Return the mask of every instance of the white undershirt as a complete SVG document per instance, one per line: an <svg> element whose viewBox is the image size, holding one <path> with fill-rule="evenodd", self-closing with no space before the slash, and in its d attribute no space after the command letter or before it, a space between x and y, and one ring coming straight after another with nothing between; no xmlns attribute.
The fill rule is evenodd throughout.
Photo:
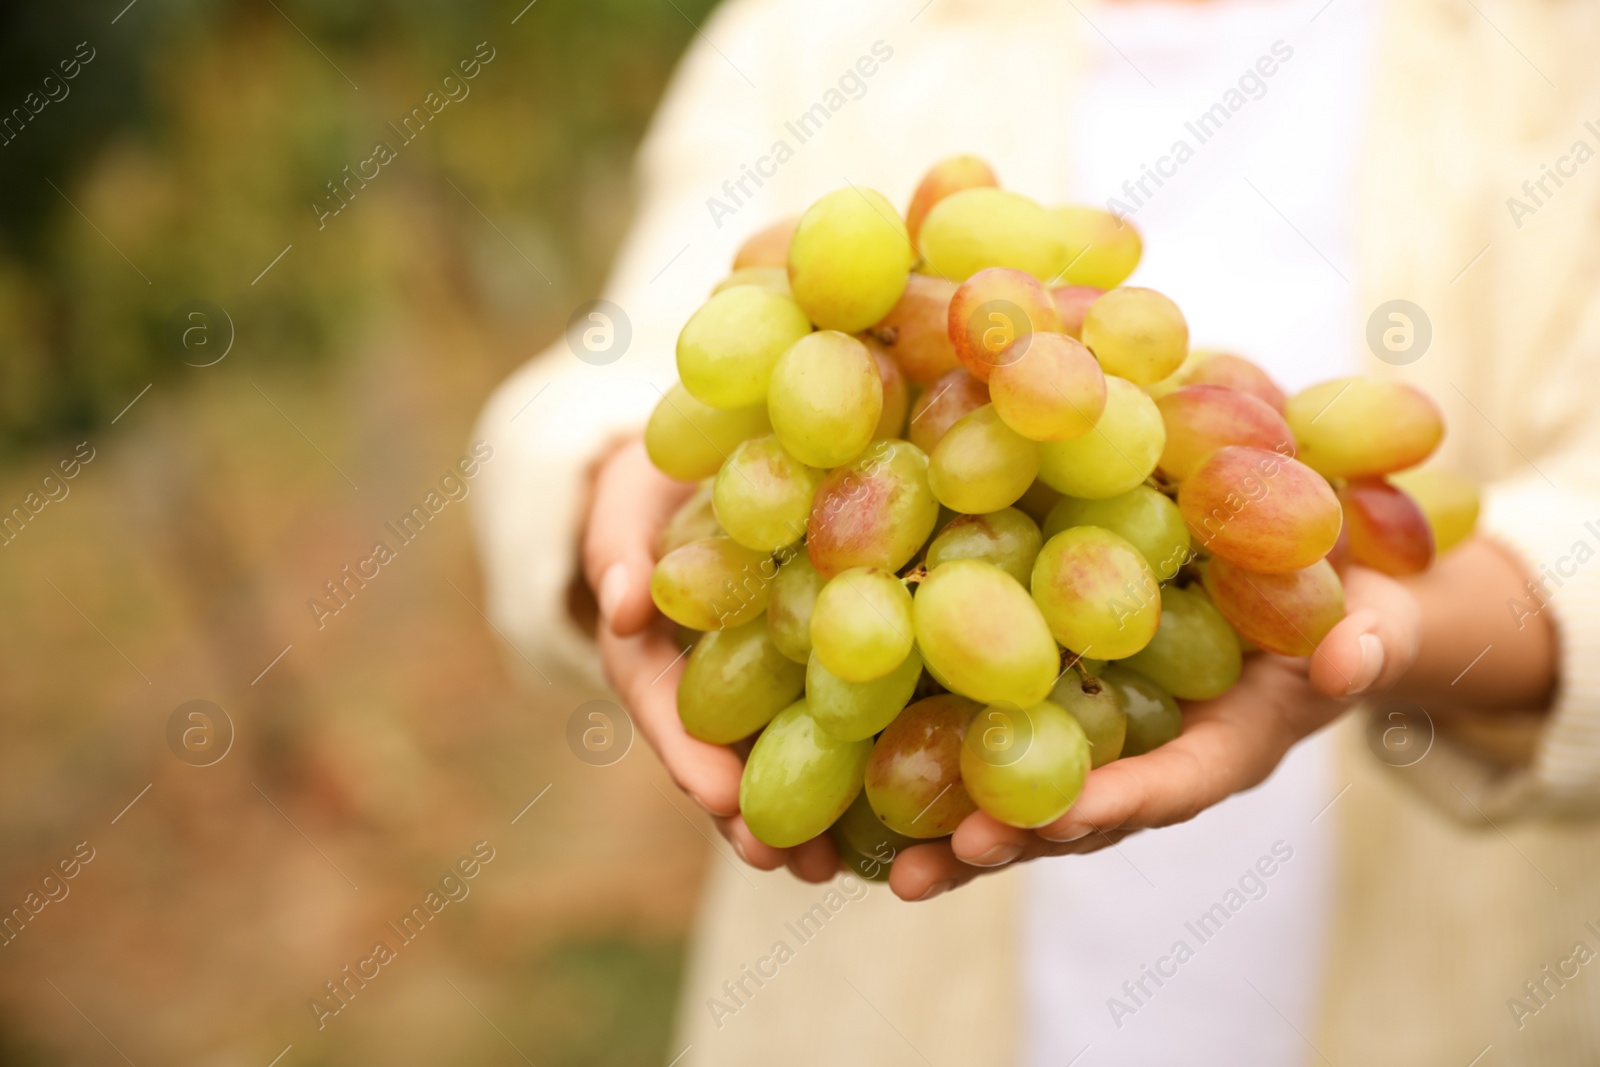
<svg viewBox="0 0 1600 1067"><path fill-rule="evenodd" d="M1129 0L1094 8L1083 88L1071 112L1077 200L1104 205L1113 196L1146 236L1146 258L1131 282L1165 291L1185 309L1195 346L1225 347L1259 362L1288 390L1354 371L1353 192L1375 19L1367 0L1210 0L1198 4ZM1024 1060L1028 1067L1289 1064L1316 1058L1302 1036L1312 1032L1333 875L1333 807L1321 814L1340 791L1327 732L1297 747L1268 781L1181 826L1130 838L1114 849L1032 865L1020 929L1026 993ZM1264 56L1272 73L1233 98L1228 93ZM1213 104L1237 107L1198 125ZM1180 163L1174 146L1180 139L1194 152ZM1180 940L1193 955L1180 963L1173 953ZM1228 916L1199 921L1219 903ZM1158 187L1143 167L1166 171ZM1166 972L1158 986L1143 968Z"/></svg>

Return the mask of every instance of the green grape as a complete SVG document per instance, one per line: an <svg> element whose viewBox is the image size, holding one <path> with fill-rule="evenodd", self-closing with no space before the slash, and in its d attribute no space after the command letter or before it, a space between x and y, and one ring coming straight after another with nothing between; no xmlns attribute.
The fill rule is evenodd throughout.
<svg viewBox="0 0 1600 1067"><path fill-rule="evenodd" d="M730 451L746 439L770 432L770 424L765 403L740 408L720 409L700 402L680 383L672 386L657 404L646 426L644 437L647 454L655 466L670 477L682 481L698 481L715 475Z"/></svg>
<svg viewBox="0 0 1600 1067"><path fill-rule="evenodd" d="M1040 445L1039 479L1063 494L1093 500L1121 495L1143 482L1156 468L1165 440L1165 430L1156 403L1135 385L1125 379L1107 375L1106 407L1094 429L1080 438Z"/></svg>
<svg viewBox="0 0 1600 1067"><path fill-rule="evenodd" d="M1179 736L1182 729L1182 715L1174 698L1159 686L1134 670L1112 664L1102 672L1100 678L1114 690L1127 717L1126 739L1122 751L1123 758L1142 755Z"/></svg>
<svg viewBox="0 0 1600 1067"><path fill-rule="evenodd" d="M1198 587L1186 589L1166 585L1161 592L1161 614L1157 632L1146 647L1123 662L1179 699L1204 700L1223 695L1239 680L1243 657L1234 630Z"/></svg>
<svg viewBox="0 0 1600 1067"><path fill-rule="evenodd" d="M887 881L894 859L906 849L922 843L916 839L895 832L884 825L872 810L863 789L829 830L847 869L872 881Z"/></svg>
<svg viewBox="0 0 1600 1067"><path fill-rule="evenodd" d="M812 205L803 215L788 247L788 275L796 302L819 328L854 333L867 329L884 318L903 293L915 257L907 230L894 207L878 192L850 187L831 192Z"/></svg>
<svg viewBox="0 0 1600 1067"><path fill-rule="evenodd" d="M780 711L756 741L747 760L741 781L739 807L746 824L756 838L776 848L790 848L825 832L849 806L861 789L865 767L873 746L870 740L847 742L836 739L815 724L803 699Z"/></svg>
<svg viewBox="0 0 1600 1067"><path fill-rule="evenodd" d="M956 559L976 559L993 564L1025 585L1031 580L1032 566L1044 541L1034 520L1015 508L1008 508L983 515L958 515L942 528L929 545L924 563L930 571L943 563Z"/></svg>
<svg viewBox="0 0 1600 1067"><path fill-rule="evenodd" d="M754 285L765 288L786 298L792 299L792 292L790 287L786 268L779 266L750 266L737 269L713 288L713 294L741 285Z"/></svg>
<svg viewBox="0 0 1600 1067"><path fill-rule="evenodd" d="M1109 530L1094 525L1066 529L1046 542L1035 563L1031 584L1032 593L1055 639L1071 650L1105 659L1123 659L1147 645L1158 628L1161 610L1157 579L1151 567L1132 544Z"/></svg>
<svg viewBox="0 0 1600 1067"><path fill-rule="evenodd" d="M800 664L808 663L811 652L810 621L816 596L826 580L812 566L808 556L802 551L784 560L770 584L766 614L766 623L774 643L786 657Z"/></svg>
<svg viewBox="0 0 1600 1067"><path fill-rule="evenodd" d="M930 672L948 689L982 702L1004 701L1030 707L1048 694L1060 669L1059 651L1036 604L1023 586L993 564L971 559L946 562L928 574L912 601L916 641Z"/></svg>
<svg viewBox="0 0 1600 1067"><path fill-rule="evenodd" d="M872 439L882 414L884 400L882 380L867 348L857 339L835 331L822 331L802 338L780 357L772 372L768 394L768 412L777 438L790 453L811 467L835 468L857 457Z"/></svg>
<svg viewBox="0 0 1600 1067"><path fill-rule="evenodd" d="M1053 214L1062 221L1066 232L1069 264L1061 278L1066 285L1112 289L1121 285L1137 266L1142 254L1142 241L1139 233L1128 220L1097 208L1077 205L1055 207Z"/></svg>
<svg viewBox="0 0 1600 1067"><path fill-rule="evenodd" d="M891 572L872 568L852 568L831 578L816 597L811 619L811 638L814 655L828 671L846 682L868 682L889 674L904 661L913 646L912 599L903 582Z"/></svg>
<svg viewBox="0 0 1600 1067"><path fill-rule="evenodd" d="M805 673L806 701L813 717L823 729L841 740L857 740L871 737L887 726L910 700L922 675L923 660L914 647L896 668L883 677L862 683L847 682L828 671L814 653L809 661Z"/></svg>
<svg viewBox="0 0 1600 1067"><path fill-rule="evenodd" d="M1068 263L1064 226L1059 219L1028 197L996 188L965 188L940 200L927 214L918 236L926 272L960 283L986 268L1003 267L1022 270L1047 283L1058 276Z"/></svg>
<svg viewBox="0 0 1600 1067"><path fill-rule="evenodd" d="M1057 683L1048 699L1067 711L1081 726L1090 747L1091 767L1097 768L1115 760L1121 755L1125 743L1128 721L1115 690L1095 676L1084 676L1077 670L1067 670Z"/></svg>
<svg viewBox="0 0 1600 1067"><path fill-rule="evenodd" d="M679 547L659 560L651 579L651 595L658 609L668 618L693 630L707 631L738 626L759 616L765 610L769 584L776 570L770 555L743 547L727 537L705 538Z"/></svg>
<svg viewBox="0 0 1600 1067"><path fill-rule="evenodd" d="M1090 745L1082 727L1074 717L1050 701L1040 701L1025 708L995 703L981 710L968 727L960 755L960 777L975 804L998 821L1021 828L1043 827L1061 817L1079 796L1091 767Z"/></svg>
<svg viewBox="0 0 1600 1067"><path fill-rule="evenodd" d="M1432 454L1442 439L1445 427L1442 412L1426 394L1405 383L1368 377L1355 377L1317 384L1288 399L1284 414L1299 446L1298 458L1326 478L1350 478L1382 475L1415 467Z"/></svg>
<svg viewBox="0 0 1600 1067"><path fill-rule="evenodd" d="M961 748L967 725L980 705L954 694L942 694L910 704L883 732L875 744L865 772L864 792L874 813L891 830L910 837L926 839L948 836L976 807L961 784Z"/></svg>
<svg viewBox="0 0 1600 1067"><path fill-rule="evenodd" d="M985 514L1011 506L1030 488L1039 469L1040 447L1015 432L1003 422L993 405L985 405L958 420L942 437L930 457L928 483L938 501L956 511L969 514Z"/></svg>
<svg viewBox="0 0 1600 1067"><path fill-rule="evenodd" d="M1134 287L1112 289L1093 303L1086 315L1082 330L1082 340L1100 362L1106 374L1119 376L1140 384L1156 383L1179 369L1189 351L1188 327L1181 311L1169 298L1153 290Z"/></svg>
<svg viewBox="0 0 1600 1067"><path fill-rule="evenodd" d="M677 693L678 714L690 736L715 744L731 744L759 730L803 693L806 669L783 656L770 639L764 621L759 618L734 628L704 634L691 651Z"/></svg>
<svg viewBox="0 0 1600 1067"><path fill-rule="evenodd" d="M1139 550L1161 581L1170 580L1193 555L1189 531L1178 506L1168 497L1147 485L1140 485L1121 495L1096 500L1062 497L1047 517L1043 526L1043 536L1047 539L1067 528L1082 526L1099 526L1118 534Z"/></svg>
<svg viewBox="0 0 1600 1067"><path fill-rule="evenodd" d="M715 477L713 499L717 519L728 535L744 547L771 552L800 540L811 509L812 499L824 473L801 463L788 453L773 435L747 440L737 447Z"/></svg>
<svg viewBox="0 0 1600 1067"><path fill-rule="evenodd" d="M742 408L763 402L776 361L797 341L811 332L811 324L796 302L760 286L742 285L715 294L689 319L677 341L677 368L684 387L703 403L718 408Z"/></svg>
<svg viewBox="0 0 1600 1067"><path fill-rule="evenodd" d="M708 478L697 486L693 493L674 513L663 528L657 538L655 555L658 560L677 548L694 541L725 534L717 522L712 501L713 480Z"/></svg>
<svg viewBox="0 0 1600 1067"><path fill-rule="evenodd" d="M853 567L873 566L896 572L916 555L935 528L939 506L927 483L928 458L916 446L904 441L878 441L848 467L833 470L818 487L807 529L807 547L812 564L827 578Z"/></svg>

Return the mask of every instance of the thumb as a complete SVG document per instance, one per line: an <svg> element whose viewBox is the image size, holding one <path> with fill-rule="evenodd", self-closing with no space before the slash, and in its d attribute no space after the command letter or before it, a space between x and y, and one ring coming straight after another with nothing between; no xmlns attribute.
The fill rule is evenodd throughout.
<svg viewBox="0 0 1600 1067"><path fill-rule="evenodd" d="M583 538L584 573L598 603L602 623L620 637L640 633L655 613L648 586L654 565L654 540L675 508L693 488L669 479L651 464L641 441L634 440L617 448L598 468Z"/></svg>
<svg viewBox="0 0 1600 1067"><path fill-rule="evenodd" d="M1319 691L1333 697L1350 697L1388 689L1411 668L1419 651L1422 613L1413 593L1394 579L1365 567L1351 566L1343 574L1347 614L1324 638L1313 654L1309 667L1310 680Z"/></svg>

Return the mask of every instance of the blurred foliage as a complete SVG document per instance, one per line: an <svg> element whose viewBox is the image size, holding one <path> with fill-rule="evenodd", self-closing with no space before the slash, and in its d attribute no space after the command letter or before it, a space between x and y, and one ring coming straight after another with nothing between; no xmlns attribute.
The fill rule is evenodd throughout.
<svg viewBox="0 0 1600 1067"><path fill-rule="evenodd" d="M134 1063L265 1064L292 1040L291 1064L544 1062L626 1067L665 1062L686 932L707 855L703 832L667 799L672 784L645 751L603 771L573 759L562 738L577 694L517 691L482 613L467 509L455 507L326 633L313 625L305 603L456 457L490 388L557 335L573 306L594 295L629 221L631 157L677 59L711 0L368 0L97 0L68 4L0 4L0 122L86 41L95 58L0 151L0 499L15 504L79 441L90 437L101 457L6 550L0 579L0 837L0 899L14 905L72 842L91 836L104 857L6 953L0 972L0 1065L106 1062L108 1036ZM318 1031L306 1001L469 842L488 836L504 850L472 899L334 1026ZM495 59L323 229L312 205L454 69L484 41ZM174 758L164 732L174 707L199 696L226 706L239 731L228 758L203 770ZM177 339L179 310L203 298L228 312L237 342L227 361L202 371Z"/></svg>
<svg viewBox="0 0 1600 1067"><path fill-rule="evenodd" d="M452 105L386 168L362 200L449 197L463 219L482 211L549 280L528 276L519 292L496 280L484 285L504 306L530 314L572 302L574 279L591 279L610 253L626 219L597 216L597 184L619 180L679 53L711 6L710 0L539 0L511 24L523 2L383 0L356 5L315 0L160 0L99 0L86 4L11 3L0 7L0 110L9 115L84 41L95 51L62 98L44 107L0 152L0 451L105 423L147 384L184 375L177 314L188 301L205 298L227 309L239 334L280 360L320 366L347 350L352 320L375 311L393 281L381 240L327 241L328 230L374 226L380 211L358 201L319 232L312 204L344 167L366 158L397 122L484 40L496 51L464 100ZM384 219L390 244L408 240L401 217ZM279 252L292 245L282 261L252 284Z"/></svg>

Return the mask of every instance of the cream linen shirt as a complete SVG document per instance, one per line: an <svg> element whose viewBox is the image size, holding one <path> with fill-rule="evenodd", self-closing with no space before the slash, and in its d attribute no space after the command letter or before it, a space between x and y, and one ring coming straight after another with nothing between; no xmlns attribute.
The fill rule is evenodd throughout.
<svg viewBox="0 0 1600 1067"><path fill-rule="evenodd" d="M1600 806L1600 565L1600 423L1591 417L1600 365L1600 184L1574 142L1600 148L1600 67L1592 58L1600 11L1592 1L1394 0L1384 9L1360 174L1356 319L1346 324L1348 346L1365 354L1366 311L1397 297L1419 304L1432 321L1432 346L1415 364L1367 368L1421 385L1443 405L1452 430L1439 460L1489 484L1484 526L1548 579L1546 601L1561 634L1562 676L1553 714L1531 769L1501 772L1437 742L1423 761L1397 771L1366 754L1353 719L1342 732L1341 799L1331 811L1341 839L1331 953L1307 1062L1463 1065L1490 1048L1481 1063L1577 1064L1599 1059L1600 984L1581 971L1558 986L1541 975L1600 927L1600 832L1587 820ZM603 295L625 310L633 334L626 355L608 366L582 363L563 340L515 373L487 404L477 432L498 450L475 499L492 618L521 652L572 693L602 688L592 643L564 612L588 465L608 440L636 432L673 377L673 340L747 233L846 183L872 186L903 203L929 159L970 151L994 161L1005 184L1051 203L1072 190L1075 148L1060 137L1097 5L1036 0L940 0L885 4L732 0L705 24L675 78L640 157L638 216ZM738 879L715 864L685 988L682 1063L1012 1063L1016 1055L1015 877L995 876L921 907L902 906L876 887L814 942L735 1018L713 1026L702 1003L824 892L778 873ZM1535 1000L1523 982L1546 983Z"/></svg>

